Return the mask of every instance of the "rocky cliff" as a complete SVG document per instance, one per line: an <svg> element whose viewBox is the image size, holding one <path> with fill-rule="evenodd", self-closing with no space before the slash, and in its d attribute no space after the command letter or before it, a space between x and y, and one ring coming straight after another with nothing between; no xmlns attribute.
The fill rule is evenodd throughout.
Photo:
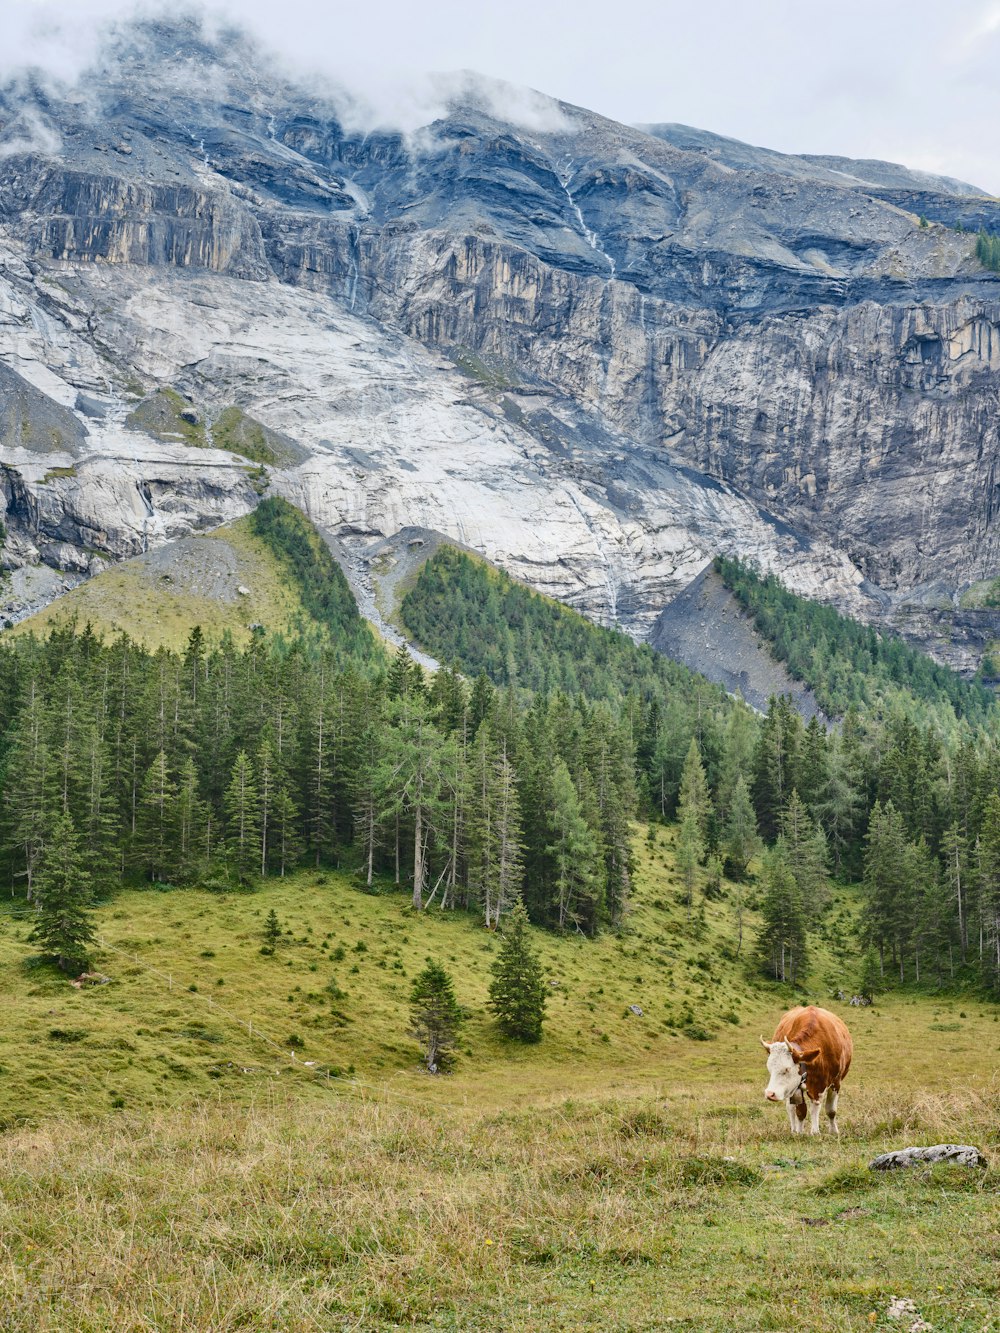
<svg viewBox="0 0 1000 1333"><path fill-rule="evenodd" d="M236 32L211 41L192 23L139 22L120 29L98 66L69 90L20 79L0 92L0 367L8 566L75 568L232 517L269 485L294 498L348 545L374 541L408 525L435 529L475 547L535 584L639 635L718 550L742 554L780 571L791 586L859 614L910 623L905 606L956 601L964 587L1000 572L995 523L1000 306L999 278L979 267L968 226L1000 229L1000 205L968 185L886 164L786 157L678 126L625 127L580 109L474 78L450 82L438 116L417 133L353 131L342 96L288 82ZM136 404L168 387L209 423L234 405L305 452L262 463L213 431L146 432ZM9 385L32 397L30 448Z"/></svg>

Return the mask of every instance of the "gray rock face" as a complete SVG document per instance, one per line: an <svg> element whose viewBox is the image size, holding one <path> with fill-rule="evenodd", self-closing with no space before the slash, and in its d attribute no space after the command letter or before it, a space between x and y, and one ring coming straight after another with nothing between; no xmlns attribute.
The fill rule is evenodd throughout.
<svg viewBox="0 0 1000 1333"><path fill-rule="evenodd" d="M62 451L77 457L88 432L76 415L52 400L8 366L0 362L0 449L11 451L22 450L41 455Z"/></svg>
<svg viewBox="0 0 1000 1333"><path fill-rule="evenodd" d="M803 717L824 716L810 690L790 676L782 664L767 651L753 625L714 569L709 567L667 605L654 624L648 641L659 651L685 664L726 688L730 694L739 694L758 711L766 712L770 697L786 694L791 696L798 711Z"/></svg>
<svg viewBox="0 0 1000 1333"><path fill-rule="evenodd" d="M269 480L345 541L375 541L409 525L439 530L596 616L645 635L665 602L719 551L753 557L798 590L876 619L934 579L953 592L1000 571L996 541L1000 286L975 260L973 238L956 226L1000 226L1000 206L972 187L885 164L787 157L676 126L631 129L577 108L472 80L450 95L440 117L414 135L349 131L336 102L288 83L236 34L213 43L193 23L126 25L97 69L64 96L0 89L0 141L24 144L26 118L47 130L36 151L0 152L0 360L90 433L75 478L33 473L22 440L5 440L7 510L18 560L69 543L118 556L254 504L253 480L216 452L151 443L126 425L131 393L175 386L212 415L232 403L309 455L268 469Z"/></svg>

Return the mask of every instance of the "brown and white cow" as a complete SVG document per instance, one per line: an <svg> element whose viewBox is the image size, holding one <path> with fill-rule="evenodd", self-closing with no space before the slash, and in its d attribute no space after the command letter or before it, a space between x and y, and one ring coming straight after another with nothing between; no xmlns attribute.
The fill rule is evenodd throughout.
<svg viewBox="0 0 1000 1333"><path fill-rule="evenodd" d="M771 1042L760 1039L768 1054L767 1065L769 1081L764 1094L769 1101L786 1103L792 1133L804 1132L807 1107L810 1115L812 1134L818 1134L820 1107L824 1098L832 1132L839 1135L836 1114L840 1087L849 1070L853 1051L852 1040L845 1024L833 1013L815 1006L793 1008L781 1018Z"/></svg>

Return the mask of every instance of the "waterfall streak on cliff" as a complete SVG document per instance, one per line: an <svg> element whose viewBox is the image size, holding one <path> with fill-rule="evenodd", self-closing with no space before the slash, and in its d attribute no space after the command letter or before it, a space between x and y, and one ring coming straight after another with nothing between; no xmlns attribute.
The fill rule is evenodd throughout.
<svg viewBox="0 0 1000 1333"><path fill-rule="evenodd" d="M573 172L574 164L570 159L564 168L559 171L558 178L561 186L574 212L579 224L580 230L592 249L601 254L609 266L611 279L616 276L616 267L614 259L604 250L600 237L591 229L587 225L580 208L573 196L569 187Z"/></svg>

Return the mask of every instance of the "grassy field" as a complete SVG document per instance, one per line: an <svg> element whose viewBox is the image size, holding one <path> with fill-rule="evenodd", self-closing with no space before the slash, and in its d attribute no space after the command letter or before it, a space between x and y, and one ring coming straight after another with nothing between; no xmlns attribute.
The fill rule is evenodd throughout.
<svg viewBox="0 0 1000 1333"><path fill-rule="evenodd" d="M50 627L76 618L81 626L89 622L108 638L123 632L153 650L159 647L183 648L192 626L199 623L208 639L216 640L228 630L239 645L249 639L251 624L260 623L277 632L291 632L298 621L308 620L282 566L263 541L251 532L248 519L241 519L211 532L179 541L113 567L73 589L8 632L45 634Z"/></svg>
<svg viewBox="0 0 1000 1333"><path fill-rule="evenodd" d="M551 990L545 1039L533 1049L503 1043L483 1010L493 940L467 917L409 911L404 894L361 892L347 873L308 872L226 899L195 891L127 891L100 909L107 949L95 961L112 982L78 992L52 973L25 965L24 921L0 915L0 1122L0 1329L6 1330L453 1329L847 1329L909 1327L887 1319L891 1296L908 1297L933 1329L1000 1329L1000 1172L940 1168L884 1179L864 1170L875 1152L912 1143L973 1141L995 1156L1000 1142L1000 1026L995 1008L961 998L896 996L867 1011L843 1010L830 989L854 983L854 962L825 942L805 990L761 987L733 957L718 957L733 935L728 903L707 903L705 925L693 935L678 899L668 830L640 843L635 909L628 933L594 941L538 935ZM756 1038L799 998L844 1011L856 1039L856 1061L841 1101L842 1139L791 1138L783 1110L764 1105L764 1057ZM469 1016L456 1073L436 1079L420 1072L405 1020L409 979L429 954L447 964ZM259 954L262 919L273 906L288 933L273 958ZM853 906L845 894L836 911L845 927Z"/></svg>

